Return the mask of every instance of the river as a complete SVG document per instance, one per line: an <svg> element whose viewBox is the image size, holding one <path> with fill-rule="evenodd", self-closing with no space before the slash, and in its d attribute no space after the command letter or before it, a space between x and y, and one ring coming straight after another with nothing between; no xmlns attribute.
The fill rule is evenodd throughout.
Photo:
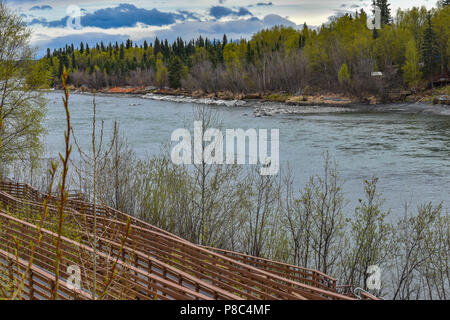
<svg viewBox="0 0 450 320"><path fill-rule="evenodd" d="M363 180L375 175L379 178L379 186L386 200L384 208L391 210L394 217L403 214L403 202L407 201L414 206L420 203L444 201L444 208L448 210L450 203L450 116L421 114L349 112L311 113L292 115L276 115L268 117L255 117L251 107L210 106L219 112L224 128L261 129L280 129L280 161L283 168L289 164L295 175L295 184L300 189L312 174L322 173L324 152L328 151L334 160L338 162L340 172L345 180L344 191L349 202L346 212L352 212L363 192ZM111 132L113 121L117 120L121 130L140 159L160 152L161 145L169 143L172 132L178 128L193 128L193 105L189 103L150 100L137 97L97 96L97 119L105 121L105 130L107 134ZM56 157L63 149L63 135L65 128L65 115L61 100L62 93L52 92L47 95L49 103L45 126L48 131L45 141L47 157ZM92 99L90 95L73 94L70 98L70 108L73 128L82 147L88 147L91 141Z"/></svg>

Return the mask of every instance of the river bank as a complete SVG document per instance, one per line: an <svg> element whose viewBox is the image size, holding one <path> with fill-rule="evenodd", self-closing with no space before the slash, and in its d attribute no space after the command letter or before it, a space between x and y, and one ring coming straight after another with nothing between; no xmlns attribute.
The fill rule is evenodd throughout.
<svg viewBox="0 0 450 320"><path fill-rule="evenodd" d="M433 95L429 93L414 96L404 94L402 100L407 102L400 102L382 103L379 98L372 96L368 97L363 100L339 94L291 95L284 93L258 94L234 94L230 92L206 93L199 91L193 92L177 89L160 89L152 87L141 87L137 88L127 87L119 87L97 91L86 88L73 88L71 93L80 94L91 94L96 93L96 95L130 96L153 100L181 103L203 104L230 107L252 107L255 117L271 116L279 114L306 114L329 113L359 112L368 113L396 113L441 115L450 116L450 105L442 104L433 104L432 101L443 95Z"/></svg>
<svg viewBox="0 0 450 320"><path fill-rule="evenodd" d="M323 155L327 150L338 163L340 172L345 180L345 193L351 195L351 208L356 207L363 191L362 180L375 175L380 178L380 187L387 196L386 208L391 208L394 215L401 215L403 211L403 200L412 201L411 208L423 202L445 200L444 207L449 208L448 196L450 169L448 165L448 156L450 148L450 117L423 114L409 115L396 111L386 112L319 112L296 115L279 115L255 117L256 106L262 104L249 101L253 107L241 106L236 107L214 106L219 112L220 127L238 129L280 129L280 166L285 168L289 165L295 177L294 186L296 190L304 187L311 175L323 173ZM98 121L105 121L104 133L106 138L112 134L115 120L138 160L160 155L162 146L170 145L173 132L180 128L193 129L195 115L191 103L150 100L138 95L100 94L96 97ZM57 158L59 153L64 151L65 114L61 105L61 92L47 93L48 111L44 125L48 131L45 142L46 158ZM91 145L92 123L92 94L73 94L69 100L72 123L80 147L87 150ZM274 110L288 109L284 104L270 103ZM392 105L383 108L400 109L402 105ZM73 153L74 160L79 157L78 152ZM306 107L291 107L306 111Z"/></svg>

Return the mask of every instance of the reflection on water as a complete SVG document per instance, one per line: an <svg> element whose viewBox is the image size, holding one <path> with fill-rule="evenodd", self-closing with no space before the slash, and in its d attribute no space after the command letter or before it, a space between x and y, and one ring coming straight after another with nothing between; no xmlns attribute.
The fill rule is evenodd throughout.
<svg viewBox="0 0 450 320"><path fill-rule="evenodd" d="M220 113L224 128L280 128L280 160L285 166L288 162L296 176L296 184L299 188L305 184L311 174L321 174L323 154L327 150L338 162L341 173L346 180L345 189L347 198L351 200L348 211L352 210L361 196L363 179L376 175L380 178L380 185L386 199L386 207L391 208L394 214L400 214L402 210L402 201L410 201L414 204L432 201L444 201L444 208L450 208L450 117L422 115L345 113L306 115L284 115L254 118L251 109L242 107L215 107ZM172 131L187 124L192 127L192 111L194 107L190 104L108 96L98 96L97 101L98 119L105 120L106 133L111 131L113 121L117 120L120 126L139 157L157 154L162 144L169 143ZM63 147L64 114L59 93L49 93L49 112L46 125L48 132L46 143L48 157L56 157ZM72 95L70 100L72 123L81 145L87 147L90 141L92 110L92 96Z"/></svg>

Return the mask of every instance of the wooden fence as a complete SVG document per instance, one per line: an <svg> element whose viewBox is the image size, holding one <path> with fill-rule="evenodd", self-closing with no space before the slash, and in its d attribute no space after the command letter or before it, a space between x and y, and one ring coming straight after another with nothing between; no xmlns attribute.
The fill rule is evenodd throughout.
<svg viewBox="0 0 450 320"><path fill-rule="evenodd" d="M93 270L93 261L94 252L98 255L96 262L99 266L97 273L98 289L106 284L98 279L105 279L113 259L117 258L118 275L113 288L108 288L108 299L302 299L354 299L349 295L336 293L336 280L317 271L214 248L207 248L196 245L129 215L105 206L96 206L95 211L92 204L81 200L81 197L74 197L68 201L65 216L65 223L71 226L70 234L63 237L65 246L64 257L65 266L70 262L81 267L85 276L82 283L84 292L92 292ZM23 239L19 257L24 261L30 258L30 250L25 249L26 244L38 237L36 225L43 210L42 201L47 198L49 217L43 232L42 243L33 266L39 267L52 275L55 258L54 249L55 233L47 229L55 230L56 226L51 224L57 212L56 198L40 193L29 185L3 181L0 185L1 220L16 227L2 234L4 243L0 249L10 254L17 244L11 239L12 235ZM128 221L131 221L131 229L125 241ZM97 247L95 252L92 245L94 234ZM7 228L8 224L2 224L3 229Z"/></svg>

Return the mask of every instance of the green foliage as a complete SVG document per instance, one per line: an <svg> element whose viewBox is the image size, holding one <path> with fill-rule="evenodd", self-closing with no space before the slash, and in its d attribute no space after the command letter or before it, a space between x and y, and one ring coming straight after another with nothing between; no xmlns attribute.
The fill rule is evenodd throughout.
<svg viewBox="0 0 450 320"><path fill-rule="evenodd" d="M421 79L422 74L420 71L419 62L420 60L419 53L414 40L410 40L407 45L406 54L406 62L402 69L404 74L404 79L407 84L411 87L417 87Z"/></svg>
<svg viewBox="0 0 450 320"><path fill-rule="evenodd" d="M0 4L0 56L0 177L8 164L17 161L28 162L33 168L42 150L41 137L44 133L44 129L41 124L44 118L46 109L46 103L43 90L48 88L49 75L45 61L35 61L33 52L29 45L31 34L29 29L25 27L21 17L9 10L1 1Z"/></svg>
<svg viewBox="0 0 450 320"><path fill-rule="evenodd" d="M167 67L163 64L162 57L162 53L160 52L157 57L156 64L156 82L159 87L163 87L167 82L168 75L168 71Z"/></svg>
<svg viewBox="0 0 450 320"><path fill-rule="evenodd" d="M278 94L274 93L276 94L272 94L266 97L267 100L279 102L284 102L290 98L291 96L287 94Z"/></svg>
<svg viewBox="0 0 450 320"><path fill-rule="evenodd" d="M422 55L424 66L423 68L425 75L430 75L433 73L436 63L435 37L434 31L432 25L431 19L431 14L427 14L427 19L426 28L424 32L422 48Z"/></svg>
<svg viewBox="0 0 450 320"><path fill-rule="evenodd" d="M343 85L348 83L350 79L350 75L347 64L344 63L340 69L338 75L338 79L339 83Z"/></svg>
<svg viewBox="0 0 450 320"><path fill-rule="evenodd" d="M168 78L169 84L171 88L180 88L181 86L181 79L183 75L183 65L181 59L177 56L172 56L170 59L168 69Z"/></svg>
<svg viewBox="0 0 450 320"><path fill-rule="evenodd" d="M360 204L355 210L355 214L351 222L352 237L353 242L349 254L348 260L349 268L346 283L369 290L366 286L366 282L368 275L366 271L370 265L381 265L387 260L388 244L388 240L392 227L385 221L388 214L381 209L383 202L380 198L377 187L378 179L372 176L372 179L364 181L365 199L358 200Z"/></svg>
<svg viewBox="0 0 450 320"><path fill-rule="evenodd" d="M424 73L428 76L449 73L450 53L450 7L442 1L436 8L428 10L424 7L415 7L405 10L398 9L393 20L389 0L374 0L381 9L382 28L376 31L376 37L367 27L367 14L362 10L336 18L330 24L322 25L318 30L311 30L305 24L301 30L277 26L257 32L249 39L232 40L225 35L221 40L200 37L187 42L179 38L171 44L166 40L156 38L152 44L144 40L143 45L138 45L131 40L121 43L99 44L91 48L86 44L80 44L79 49L69 45L48 54L41 60L45 61L57 85L64 67L71 73L70 82L77 85L108 87L120 85L155 85L161 87L167 85L177 88L184 84L188 90L245 92L286 91L294 94L307 85L331 91L345 89L354 94L376 94L383 88L400 88L405 85L400 80L404 69L410 70L407 78L411 81L411 49L407 58L407 45L412 38L423 57ZM386 76L374 85L372 71L381 71ZM343 68L343 63L347 64L348 76ZM181 81L184 77L190 81ZM343 77L339 78L340 70Z"/></svg>
<svg viewBox="0 0 450 320"><path fill-rule="evenodd" d="M445 71L450 69L450 30L449 26L450 16L450 7L448 4L437 11L436 9L432 18L432 25L434 33L435 39L436 53L439 58L437 62L438 70L441 73L445 73Z"/></svg>

